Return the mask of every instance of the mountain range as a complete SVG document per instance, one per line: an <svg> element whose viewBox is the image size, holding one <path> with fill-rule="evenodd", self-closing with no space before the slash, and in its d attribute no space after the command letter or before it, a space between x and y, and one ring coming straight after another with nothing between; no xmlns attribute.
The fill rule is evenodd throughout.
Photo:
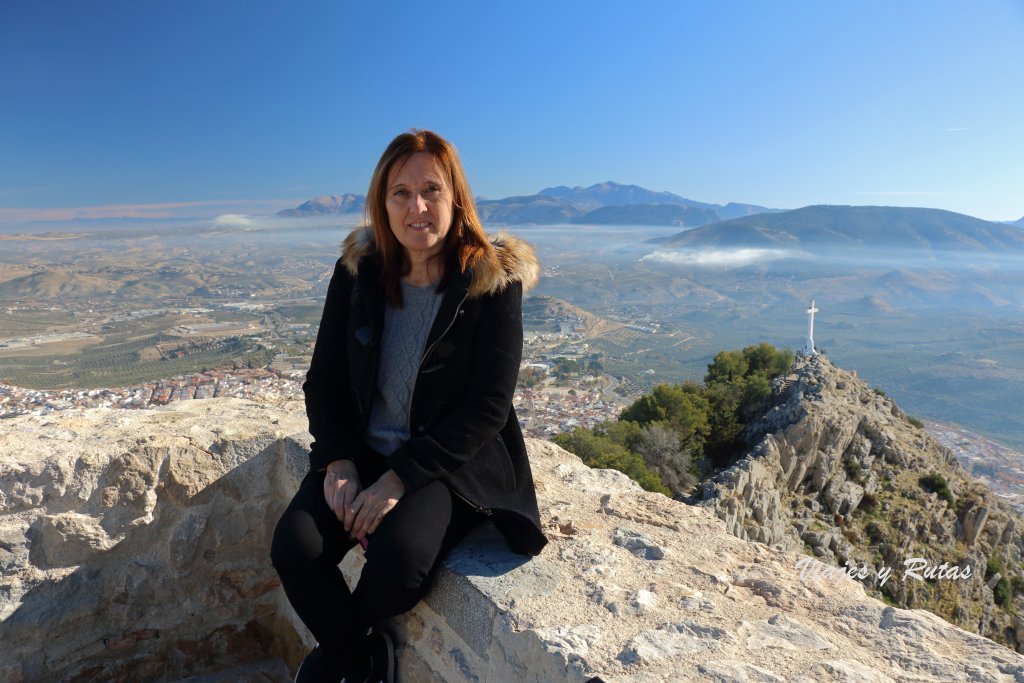
<svg viewBox="0 0 1024 683"><path fill-rule="evenodd" d="M366 196L348 193L343 195L322 195L309 200L295 208L279 211L276 215L280 217L303 217L327 215L355 213L363 211Z"/></svg>
<svg viewBox="0 0 1024 683"><path fill-rule="evenodd" d="M546 188L535 194L497 199L476 198L477 206L482 221L491 224L617 224L698 226L748 215L780 211L752 204L732 203L721 205L694 201L669 192L657 192L635 185L625 185L609 181L585 187L561 186ZM316 197L293 209L287 209L276 213L282 217L298 217L356 213L364 209L365 195L346 194Z"/></svg>
<svg viewBox="0 0 1024 683"><path fill-rule="evenodd" d="M672 236L651 241L672 248L738 248L807 249L825 246L855 250L874 248L910 249L928 255L941 252L1024 253L1024 218L1012 223L994 222L939 209L898 207L817 205L791 210L772 209L745 203L711 204L688 199L669 192L657 192L635 185L626 185L609 181L585 187L550 186L535 194L494 199L477 198L477 208L483 222L488 225L562 225L569 224L678 226L686 229ZM277 213L284 218L358 213L364 209L364 195L324 195Z"/></svg>

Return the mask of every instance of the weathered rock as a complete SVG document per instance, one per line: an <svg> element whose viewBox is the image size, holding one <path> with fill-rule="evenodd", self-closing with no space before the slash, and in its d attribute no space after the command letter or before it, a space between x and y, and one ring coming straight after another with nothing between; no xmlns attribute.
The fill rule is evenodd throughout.
<svg viewBox="0 0 1024 683"><path fill-rule="evenodd" d="M512 555L494 528L483 525L449 555L428 598L390 625L398 637L402 683L475 681L580 682L598 674L611 683L646 683L674 681L1017 680L1024 677L1024 657L919 611L894 610L866 596L861 586L847 579L800 578L799 556L733 537L711 513L644 491L618 473L590 469L552 443L529 440L528 447L538 487L541 515L552 541L539 558ZM233 399L216 399L145 413L94 411L55 418L17 418L6 421L0 439L3 490L25 494L0 514L0 541L14 570L1 578L7 613L0 626L0 681L85 680L286 681L312 640L290 611L267 559L268 535L306 468L301 404L261 405ZM53 549L39 550L30 528L77 539L77 566L36 566L32 557L70 561ZM354 581L362 560L357 551L341 567ZM77 448L51 448L73 430ZM112 545L93 544L101 529Z"/></svg>
<svg viewBox="0 0 1024 683"><path fill-rule="evenodd" d="M972 546L977 542L980 535L984 528L989 512L989 508L982 506L975 506L968 511L964 516L963 522L964 536L964 541L968 546Z"/></svg>
<svg viewBox="0 0 1024 683"><path fill-rule="evenodd" d="M611 540L616 545L623 547L640 557L650 560L660 560L664 558L666 553L665 549L641 533L633 530L621 528L616 528Z"/></svg>
<svg viewBox="0 0 1024 683"><path fill-rule="evenodd" d="M30 559L35 566L44 569L74 566L81 564L97 554L111 547L114 543L107 535L97 519L91 516L68 512L40 517L30 531L31 545Z"/></svg>
<svg viewBox="0 0 1024 683"><path fill-rule="evenodd" d="M11 672L1 680L174 680L229 670L234 680L263 680L259 676L287 675L287 665L305 647L283 609L277 580L266 558L273 521L296 482L308 441L288 437L305 429L302 404L294 401L271 407L233 399L179 403L166 410L135 412L100 410L6 420L0 438L0 490L21 492L6 498L0 521L8 566L0 580L0 639L5 644L0 658Z"/></svg>
<svg viewBox="0 0 1024 683"><path fill-rule="evenodd" d="M845 517L852 513L860 503L863 498L865 491L863 487L850 481L840 481L833 479L826 488L823 493L827 506L835 513Z"/></svg>
<svg viewBox="0 0 1024 683"><path fill-rule="evenodd" d="M1013 648L1024 651L1024 641L1017 637L1015 612L1024 611L1024 598L1018 594L1007 609L992 602L995 584L984 576L990 558L996 557L1011 575L1002 574L1013 585L1023 579L1024 543L1014 511L967 477L951 452L915 426L891 400L868 388L856 375L840 370L822 356L798 357L785 389L765 416L747 430L753 446L738 462L703 484L695 502L714 511L731 533L741 538L760 541L784 550L803 550L831 563L864 565L863 584L902 605L932 609L959 626L991 636ZM972 568L971 576L928 582L905 581L901 575L883 588L880 577L886 567L899 572L906 560L924 558L937 567L943 563Z"/></svg>
<svg viewBox="0 0 1024 683"><path fill-rule="evenodd" d="M705 676L705 680L709 680L718 683L785 683L785 679L774 674L770 671L747 663L733 660L722 660L699 665L697 670Z"/></svg>

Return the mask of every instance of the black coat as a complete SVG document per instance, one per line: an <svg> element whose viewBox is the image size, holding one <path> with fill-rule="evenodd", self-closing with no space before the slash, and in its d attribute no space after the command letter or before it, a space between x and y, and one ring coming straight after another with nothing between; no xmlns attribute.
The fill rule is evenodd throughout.
<svg viewBox="0 0 1024 683"><path fill-rule="evenodd" d="M386 459L409 492L440 478L454 493L491 518L516 552L537 555L547 542L541 531L533 480L522 434L512 403L521 357L523 343L521 305L523 289L535 281L538 267L531 247L513 237L501 236L494 242L499 261L461 273L455 268L428 337L412 396L409 439ZM382 458L363 444L376 387L385 310L385 299L370 231L358 230L347 239L329 287L311 366L303 386L313 443L310 454L311 469L321 469L335 459L350 458L363 472L366 458Z"/></svg>

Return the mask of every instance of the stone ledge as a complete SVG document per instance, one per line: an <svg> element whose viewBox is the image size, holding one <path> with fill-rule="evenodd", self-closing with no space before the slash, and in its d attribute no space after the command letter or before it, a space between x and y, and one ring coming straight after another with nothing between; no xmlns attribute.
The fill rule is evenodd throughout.
<svg viewBox="0 0 1024 683"><path fill-rule="evenodd" d="M870 598L851 580L801 579L796 556L732 537L713 514L643 491L619 472L591 469L550 442L528 440L542 517L551 542L540 557L528 560L510 553L492 529L480 529L451 554L426 600L391 624L400 638L400 681L416 683L584 681L596 673L610 683L651 683L661 681L1024 681L1024 658L981 637L956 628L926 612L892 609ZM12 547L0 576L0 639L4 644L0 677L13 682L43 680L92 681L187 680L286 681L311 642L289 608L266 556L273 527L307 467L302 405L267 405L217 398L137 414L103 410L50 418L13 418L0 435L0 529ZM51 541L44 555L49 568L31 564L33 527L56 535L105 532L112 543L78 543L65 558ZM95 523L63 524L70 512L91 517ZM343 568L357 572L357 557L352 555Z"/></svg>

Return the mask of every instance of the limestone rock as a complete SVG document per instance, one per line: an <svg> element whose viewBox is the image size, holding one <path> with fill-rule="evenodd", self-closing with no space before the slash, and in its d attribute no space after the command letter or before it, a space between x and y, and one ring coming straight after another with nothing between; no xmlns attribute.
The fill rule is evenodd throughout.
<svg viewBox="0 0 1024 683"><path fill-rule="evenodd" d="M963 520L964 541L968 546L972 546L977 542L979 537L985 526L989 512L988 508L983 506L975 506L966 513Z"/></svg>
<svg viewBox="0 0 1024 683"><path fill-rule="evenodd" d="M859 505L865 493L865 488L850 481L838 481L834 478L823 492L826 504L836 514L845 517L851 514Z"/></svg>
<svg viewBox="0 0 1024 683"><path fill-rule="evenodd" d="M617 473L593 470L550 442L527 441L537 483L542 520L552 541L539 558L513 555L493 527L482 525L449 555L428 598L389 625L398 638L400 682L508 681L582 683L597 674L610 683L664 683L669 681L1024 680L1024 657L919 610L896 610L866 596L862 587L849 579L801 578L797 555L734 537L712 512L646 492ZM269 534L305 471L308 440L300 403L265 405L234 399L215 399L146 412L90 411L47 418L21 417L4 421L0 470L6 506L0 513L0 598L2 602L0 680L132 681L136 680L286 682L312 640L291 613L267 558ZM355 581L362 557L354 551L341 567ZM67 538L66 550L53 545Z"/></svg>
<svg viewBox="0 0 1024 683"><path fill-rule="evenodd" d="M89 410L44 417L27 416L6 420L0 436L0 490L7 491L0 514L0 639L4 644L2 680L130 681L175 680L220 672L235 680L286 680L287 666L305 647L282 609L277 580L266 559L273 520L296 481L308 441L299 437L305 426L302 404L292 400L272 407L235 399L184 402L156 411Z"/></svg>
<svg viewBox="0 0 1024 683"><path fill-rule="evenodd" d="M1016 612L1024 611L1024 595L1012 597L1010 606L993 603L998 580L985 576L990 559L997 558L1004 569L1002 596L1023 579L1024 543L1017 514L984 488L970 480L952 453L912 424L894 402L872 390L854 374L842 371L821 355L796 358L791 376L781 383L772 409L746 433L752 448L733 465L703 484L693 502L713 511L738 538L760 541L783 550L802 551L841 566L852 564L866 567L861 579L868 588L905 606L930 608L957 625L990 636L1019 651L1024 651L1024 641L1017 634ZM900 573L906 560L924 558L937 567L943 563L972 568L971 576L931 583L908 580ZM898 572L886 587L882 582L885 568Z"/></svg>

